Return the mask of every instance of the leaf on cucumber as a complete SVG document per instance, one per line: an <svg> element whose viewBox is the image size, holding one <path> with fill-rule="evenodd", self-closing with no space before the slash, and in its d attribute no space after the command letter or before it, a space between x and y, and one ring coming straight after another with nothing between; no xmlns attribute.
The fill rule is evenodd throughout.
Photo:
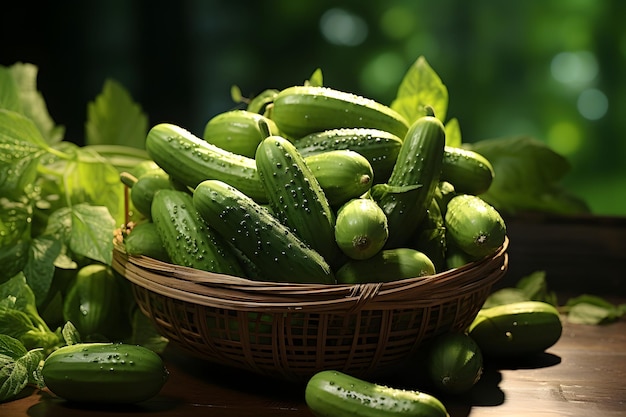
<svg viewBox="0 0 626 417"><path fill-rule="evenodd" d="M457 118L451 118L445 125L445 132L446 146L457 147L461 147L462 143L462 136L460 126Z"/></svg>
<svg viewBox="0 0 626 417"><path fill-rule="evenodd" d="M409 69L402 80L397 91L396 97L392 102L390 107L405 117L410 124L422 116L426 115L426 106L433 107L435 116L442 121L445 121L448 107L448 91L441 79L428 63L424 57L420 56Z"/></svg>

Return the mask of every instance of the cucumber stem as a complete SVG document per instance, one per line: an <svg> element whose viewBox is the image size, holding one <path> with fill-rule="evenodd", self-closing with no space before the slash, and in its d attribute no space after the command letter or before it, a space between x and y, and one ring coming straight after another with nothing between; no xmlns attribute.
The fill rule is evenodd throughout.
<svg viewBox="0 0 626 417"><path fill-rule="evenodd" d="M138 180L135 176L128 172L124 172L120 173L120 179L122 183L130 188L132 188L134 185Z"/></svg>

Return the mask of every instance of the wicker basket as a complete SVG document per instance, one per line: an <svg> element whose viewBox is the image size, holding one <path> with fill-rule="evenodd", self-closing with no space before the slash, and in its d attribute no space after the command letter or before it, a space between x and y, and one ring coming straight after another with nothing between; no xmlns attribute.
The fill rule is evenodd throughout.
<svg viewBox="0 0 626 417"><path fill-rule="evenodd" d="M503 247L492 257L432 276L400 280L392 282L349 285L291 284L255 281L167 264L150 258L128 256L121 245L115 244L113 267L132 283L135 298L141 310L152 319L158 331L181 349L199 358L285 380L303 380L324 369L336 369L362 377L396 366L412 354L422 342L442 333L467 328L490 293L493 284L505 274L508 266L508 238Z"/></svg>

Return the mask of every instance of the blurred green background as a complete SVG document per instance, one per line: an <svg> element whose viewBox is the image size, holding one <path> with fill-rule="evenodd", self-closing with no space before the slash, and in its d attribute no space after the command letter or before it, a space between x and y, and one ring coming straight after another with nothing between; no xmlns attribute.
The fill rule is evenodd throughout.
<svg viewBox="0 0 626 417"><path fill-rule="evenodd" d="M147 113L151 124L166 121L176 123L200 135L210 117L236 106L230 96L231 85L238 85L245 96L253 96L267 88L282 88L301 83L320 67L327 86L364 95L389 105L404 74L418 56L423 55L448 87L450 97L449 116L458 118L465 142L514 135L529 135L546 142L570 161L573 168L563 183L570 192L586 200L596 215L626 215L626 140L626 78L626 2L615 0L579 0L473 1L443 0L329 1L272 0L252 2L206 0L160 1L95 0L91 1L17 2L3 6L1 65L27 61L39 67L39 85L55 122L66 126L67 140L82 143L87 103L96 97L108 77L120 82Z"/></svg>

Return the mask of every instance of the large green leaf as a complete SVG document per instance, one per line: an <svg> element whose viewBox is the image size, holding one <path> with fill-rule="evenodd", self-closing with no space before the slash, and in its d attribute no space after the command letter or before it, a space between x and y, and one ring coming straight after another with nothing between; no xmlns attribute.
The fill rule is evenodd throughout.
<svg viewBox="0 0 626 417"><path fill-rule="evenodd" d="M37 88L38 67L32 64L26 63L17 63L9 67L16 85L22 114L32 120L40 131L43 138L49 143L55 143L62 140L65 132L65 127L56 124L48 112L46 103L41 93Z"/></svg>
<svg viewBox="0 0 626 417"><path fill-rule="evenodd" d="M571 214L588 212L588 208L584 202L576 197L564 191L559 182L570 171L570 164L565 158L540 141L529 137L516 137L491 139L475 142L466 146L482 155L489 160L494 169L495 177L488 191L480 196L486 201L502 212L512 214L523 211L536 211L548 213Z"/></svg>
<svg viewBox="0 0 626 417"><path fill-rule="evenodd" d="M448 90L437 74L428 63L424 57L420 56L410 68L405 75L398 88L396 97L392 102L390 106L405 117L410 124L415 121L420 117L426 115L426 106L431 106L434 110L435 116L443 122L446 118L448 105Z"/></svg>
<svg viewBox="0 0 626 417"><path fill-rule="evenodd" d="M88 103L85 143L87 145L123 145L143 149L148 129L148 119L138 104L134 102L128 91L115 81L107 79L101 92L93 102Z"/></svg>
<svg viewBox="0 0 626 417"><path fill-rule="evenodd" d="M37 166L40 158L46 153L48 146L37 127L31 120L19 113L8 110L0 109L0 190L3 195L21 193L26 187L34 182L37 172Z"/></svg>

